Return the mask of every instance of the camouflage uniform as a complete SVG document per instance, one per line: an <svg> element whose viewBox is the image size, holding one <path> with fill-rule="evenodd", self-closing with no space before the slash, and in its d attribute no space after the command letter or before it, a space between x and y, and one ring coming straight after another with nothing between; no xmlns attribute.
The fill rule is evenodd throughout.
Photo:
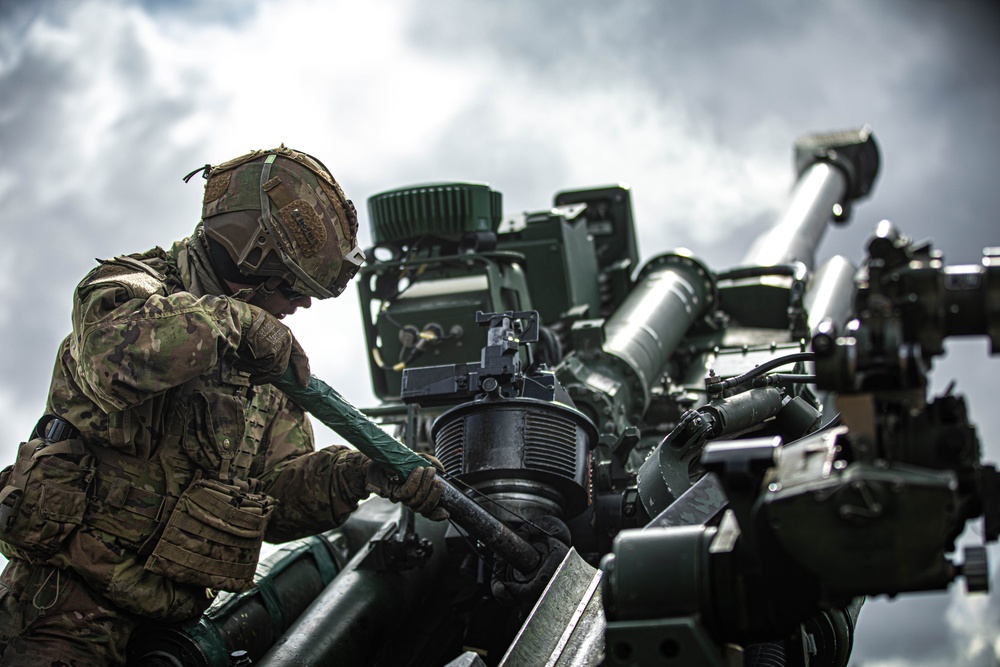
<svg viewBox="0 0 1000 667"><path fill-rule="evenodd" d="M249 304L227 296L211 265L201 225L192 237L163 249L103 262L80 283L75 293L72 330L59 349L46 410L78 428L79 437L57 443L37 439L23 446L16 465L50 475L38 498L24 498L47 523L32 537L39 548L25 549L0 541L0 549L11 559L0 580L0 644L7 646L0 665L124 664L124 646L133 626L142 620L177 621L197 616L211 603L211 589L242 590L251 586L261 539L278 543L339 526L367 494L358 452L338 445L314 452L312 429L304 413L271 385L252 386L248 374L235 368L236 352L254 319ZM6 470L0 488L5 488L11 472Z"/></svg>

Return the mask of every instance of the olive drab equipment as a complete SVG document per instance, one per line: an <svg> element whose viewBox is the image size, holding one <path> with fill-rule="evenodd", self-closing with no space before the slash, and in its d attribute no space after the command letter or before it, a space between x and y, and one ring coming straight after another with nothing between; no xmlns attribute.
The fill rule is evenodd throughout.
<svg viewBox="0 0 1000 667"><path fill-rule="evenodd" d="M79 438L79 433L62 420L48 414L42 421L60 426L71 432L64 439L45 428L35 429L38 435L20 445L15 464L0 471L0 552L9 557L17 556L32 561L46 561L60 550L77 527L84 525L100 530L116 538L121 545L149 555L143 569L185 584L217 590L242 591L252 587L263 536L276 501L265 494L249 492L241 484L203 477L197 472L194 481L175 500L149 489L162 488L164 472L153 464L102 447L98 455Z"/></svg>
<svg viewBox="0 0 1000 667"><path fill-rule="evenodd" d="M36 437L20 444L16 462L0 472L0 541L6 546L2 550L9 558L12 546L29 558L43 560L53 555L63 544L74 529L82 523L87 506L87 490L95 474L95 461L77 436L57 441L44 437Z"/></svg>
<svg viewBox="0 0 1000 667"><path fill-rule="evenodd" d="M206 182L203 206L203 220L208 238L221 244L240 272L249 278L265 279L251 292L269 294L283 284L303 295L323 299L339 296L358 270L366 257L357 244L358 220L356 210L330 172L317 158L282 146L275 149L255 151L216 166L204 166Z"/></svg>

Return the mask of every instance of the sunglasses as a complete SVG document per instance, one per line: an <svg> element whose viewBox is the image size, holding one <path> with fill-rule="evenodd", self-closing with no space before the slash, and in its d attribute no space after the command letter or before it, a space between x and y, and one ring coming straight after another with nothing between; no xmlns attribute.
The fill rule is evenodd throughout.
<svg viewBox="0 0 1000 667"><path fill-rule="evenodd" d="M304 299L309 296L294 290L289 284L284 282L278 286L277 291L282 294L282 296L290 301L294 301Z"/></svg>

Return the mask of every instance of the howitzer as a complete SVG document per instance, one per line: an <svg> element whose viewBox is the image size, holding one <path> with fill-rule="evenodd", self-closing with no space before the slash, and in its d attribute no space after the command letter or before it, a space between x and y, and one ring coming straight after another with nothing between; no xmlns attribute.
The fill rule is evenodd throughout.
<svg viewBox="0 0 1000 667"><path fill-rule="evenodd" d="M980 266L948 267L929 244L914 244L886 222L877 227L860 270L842 256L816 262L816 250L830 222L846 223L856 201L870 193L878 171L878 150L869 128L804 137L795 144L796 185L778 222L752 245L738 266L717 272L687 250L662 253L640 265L627 186L559 192L548 210L503 218L501 195L484 184L442 183L391 190L368 200L374 247L358 281L373 386L381 404L365 412L396 433L406 448L363 419L360 439L345 438L379 460L369 443L382 440L402 458L381 461L403 474L428 451L439 458L458 509L451 525L431 522L380 499L369 500L341 529L288 546L261 567L258 590L222 597L201 620L180 628L149 628L132 643L135 664L225 665L231 652L244 649L256 664L529 665L715 665L746 664L847 665L862 596L942 589L962 575L970 591L987 588L985 551L968 547L961 563L951 555L965 524L983 517L986 542L1000 534L1000 480L994 467L982 464L979 442L959 395L926 398L930 365L949 336L989 336L996 354L1000 337L1000 253L988 249ZM294 394L324 422L342 431L311 398Z"/></svg>

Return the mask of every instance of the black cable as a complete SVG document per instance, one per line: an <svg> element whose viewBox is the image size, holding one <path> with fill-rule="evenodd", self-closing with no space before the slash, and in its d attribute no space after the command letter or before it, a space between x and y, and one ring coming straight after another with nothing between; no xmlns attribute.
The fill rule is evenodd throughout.
<svg viewBox="0 0 1000 667"><path fill-rule="evenodd" d="M741 375L724 380L720 383L718 391L724 391L742 385L763 374L775 368L791 363L802 361L811 361L815 360L815 354L811 352L799 352L769 360Z"/></svg>
<svg viewBox="0 0 1000 667"><path fill-rule="evenodd" d="M817 376L812 374L777 373L773 373L763 377L758 377L753 379L753 388L789 384L810 384L816 382Z"/></svg>

